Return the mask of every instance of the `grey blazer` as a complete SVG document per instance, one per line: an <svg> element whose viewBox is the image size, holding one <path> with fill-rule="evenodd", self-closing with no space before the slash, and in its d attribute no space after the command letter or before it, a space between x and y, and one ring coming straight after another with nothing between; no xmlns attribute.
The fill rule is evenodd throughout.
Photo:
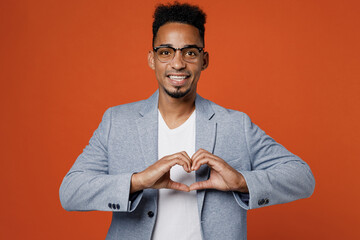
<svg viewBox="0 0 360 240"><path fill-rule="evenodd" d="M149 99L137 102L109 108L104 115L102 121L90 140L89 144L83 151L65 177L60 187L60 200L63 207L70 211L88 211L93 210L113 212L112 221L106 239L120 239L133 240L151 239L157 214L158 191L154 189L146 189L130 196L130 180L133 173L141 171L158 160L157 146L158 142L158 90ZM250 194L244 194L237 192L224 192L210 189L197 191L198 207L202 230L203 239L209 240L228 239L247 239L247 233L246 216L247 210L277 204L289 202L297 199L309 197L313 193L315 182L309 166L303 161L276 142L252 122L247 115L241 112L226 109L197 95L196 100L196 150L202 148L222 158L245 177ZM206 180L209 176L209 169L205 164L196 173L196 181Z"/></svg>

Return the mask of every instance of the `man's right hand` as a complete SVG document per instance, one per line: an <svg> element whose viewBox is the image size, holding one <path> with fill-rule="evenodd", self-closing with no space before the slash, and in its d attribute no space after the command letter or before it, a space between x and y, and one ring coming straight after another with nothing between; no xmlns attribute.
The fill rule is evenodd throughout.
<svg viewBox="0 0 360 240"><path fill-rule="evenodd" d="M131 180L131 185L130 194L147 188L161 189L162 188L172 189L176 190L189 192L190 190L188 186L179 182L175 182L170 179L170 170L173 166L177 164L182 166L187 173L191 172L191 159L185 151L166 156L157 161L152 165L147 168L143 171L138 173L133 174Z"/></svg>

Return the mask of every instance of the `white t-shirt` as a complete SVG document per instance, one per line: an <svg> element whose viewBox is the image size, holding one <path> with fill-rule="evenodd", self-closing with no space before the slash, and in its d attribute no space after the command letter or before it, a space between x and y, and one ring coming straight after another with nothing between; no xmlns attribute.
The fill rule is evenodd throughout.
<svg viewBox="0 0 360 240"><path fill-rule="evenodd" d="M152 240L167 240L171 239L182 240L201 240L201 235L200 220L198 212L198 208L196 195L196 191L189 192L185 192L167 189L159 189L158 212ZM165 156L184 151L191 157L195 152L195 110L190 117L180 126L174 129L169 129L162 117L160 111L158 115L158 158L160 159ZM187 173L181 165L176 165L170 169L170 176L172 180L183 183L189 186L195 181L195 172Z"/></svg>

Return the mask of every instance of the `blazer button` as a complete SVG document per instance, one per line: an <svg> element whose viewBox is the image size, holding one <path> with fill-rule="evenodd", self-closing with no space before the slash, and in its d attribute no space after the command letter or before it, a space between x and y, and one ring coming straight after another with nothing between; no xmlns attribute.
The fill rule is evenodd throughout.
<svg viewBox="0 0 360 240"><path fill-rule="evenodd" d="M114 202L112 205L113 210L114 209L116 209L116 206Z"/></svg>
<svg viewBox="0 0 360 240"><path fill-rule="evenodd" d="M267 204L269 204L269 200L270 199L266 198L264 203Z"/></svg>
<svg viewBox="0 0 360 240"><path fill-rule="evenodd" d="M151 211L150 212L149 210L148 215L151 219L154 215L155 214Z"/></svg>
<svg viewBox="0 0 360 240"><path fill-rule="evenodd" d="M112 204L110 203L108 203L108 206L111 210L112 208Z"/></svg>
<svg viewBox="0 0 360 240"><path fill-rule="evenodd" d="M265 203L265 199L261 199L258 201L258 205L260 205L260 206L264 204Z"/></svg>
<svg viewBox="0 0 360 240"><path fill-rule="evenodd" d="M119 211L120 208L120 205L118 204L117 203L116 207Z"/></svg>

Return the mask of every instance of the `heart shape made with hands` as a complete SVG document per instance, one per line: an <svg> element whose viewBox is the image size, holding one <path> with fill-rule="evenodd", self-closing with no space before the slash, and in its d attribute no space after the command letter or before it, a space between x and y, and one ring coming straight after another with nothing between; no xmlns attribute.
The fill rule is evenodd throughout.
<svg viewBox="0 0 360 240"><path fill-rule="evenodd" d="M186 171L186 169L182 166L177 164L172 166L169 172L169 177L172 184L171 188L175 190L186 191L190 191L202 189L215 188L219 188L219 190L227 190L226 184L225 184L220 175L209 166L211 170L210 174L210 178L200 182L196 182L195 170L190 169L190 172ZM198 166L205 165L205 163ZM172 188L175 187L176 189Z"/></svg>
<svg viewBox="0 0 360 240"><path fill-rule="evenodd" d="M179 165L174 165L170 170L170 178L172 181L184 184L188 186L196 182L195 171L187 172L183 166Z"/></svg>
<svg viewBox="0 0 360 240"><path fill-rule="evenodd" d="M164 176L167 181L166 188L174 189L175 190L188 191L211 188L224 191L239 190L247 190L246 184L245 180L241 174L220 158L203 149L199 149L190 159L186 153L179 153L171 155L168 167L167 172ZM198 170L203 165L208 165L210 168L210 177L206 180L198 182L195 181L195 175L193 171Z"/></svg>
<svg viewBox="0 0 360 240"><path fill-rule="evenodd" d="M223 191L233 191L248 192L246 181L240 172L231 167L227 162L205 150L199 149L191 158L184 152L177 153L163 157L143 171L132 175L131 184L131 192L135 192L147 188L161 189L163 188L189 192L193 190L208 189L215 189ZM188 173L198 170L201 166L207 164L210 168L210 175L209 179L198 182L194 182L194 174L188 174L184 174L184 170Z"/></svg>

